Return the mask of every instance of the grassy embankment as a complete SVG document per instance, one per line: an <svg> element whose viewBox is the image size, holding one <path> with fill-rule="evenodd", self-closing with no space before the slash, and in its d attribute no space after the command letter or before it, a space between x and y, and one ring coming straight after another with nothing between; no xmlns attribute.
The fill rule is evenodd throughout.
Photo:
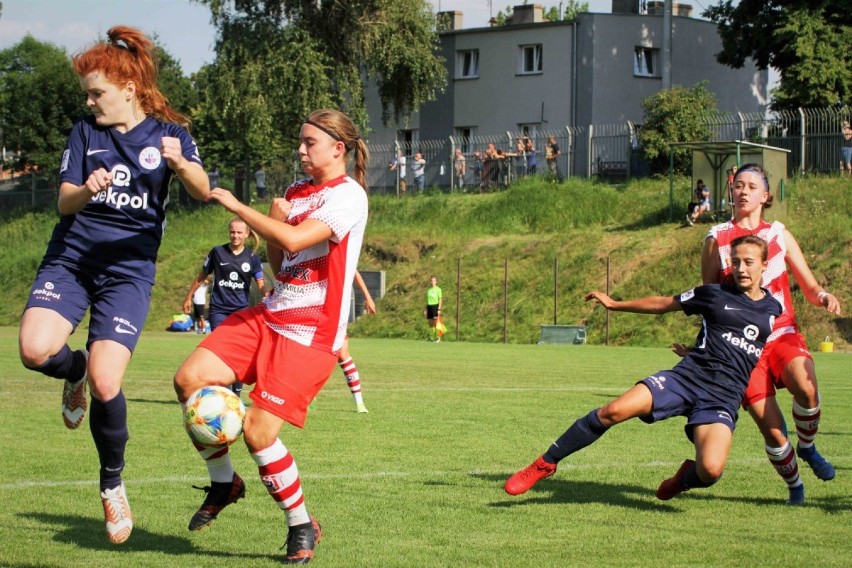
<svg viewBox="0 0 852 568"><path fill-rule="evenodd" d="M605 288L608 258L611 293L622 298L677 293L699 282L700 250L709 223L685 228L680 221L689 190L687 181L678 182L675 222L669 222L668 184L667 180L641 180L619 187L573 179L562 185L528 181L494 194L430 194L408 198L372 197L371 218L360 267L366 270L385 269L387 290L376 317L362 318L350 328L356 337L424 338L422 306L429 275L436 274L445 293L445 309L451 340L455 338L455 316L458 307L460 339L468 341L502 342L506 310L506 338L513 343L536 342L540 325L554 323L554 267L557 275L557 324L586 324L590 343L603 343L607 331L604 311L582 301L584 291ZM852 255L852 183L845 179L816 177L790 180L783 220L796 236L817 279L838 296L847 309L852 309L850 266ZM209 248L226 241L229 213L213 205L194 210L172 210L161 253L148 328L161 330L179 309L188 286ZM9 251L0 262L7 283L0 292L0 325L15 325L56 217L53 211L5 218L0 234ZM616 313L609 319L610 344L663 347L674 341L690 341L694 335L696 322L674 314L660 317ZM835 317L808 305L796 291L797 309L804 332L813 349L827 335L834 341L836 350L847 349L852 337L852 319ZM460 302L456 299L457 268L461 271ZM508 274L507 300L504 305L504 274Z"/></svg>

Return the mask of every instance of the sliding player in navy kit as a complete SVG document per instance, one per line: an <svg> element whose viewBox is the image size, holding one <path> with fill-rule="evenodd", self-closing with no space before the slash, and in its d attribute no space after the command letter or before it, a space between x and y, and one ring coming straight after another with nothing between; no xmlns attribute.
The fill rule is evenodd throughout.
<svg viewBox="0 0 852 568"><path fill-rule="evenodd" d="M714 284L701 286L672 297L659 296L625 301L615 301L601 292L588 293L585 300L596 300L609 310L659 314L682 310L688 315L699 314L703 316L703 325L692 350L673 369L661 371L638 382L628 391L604 406L579 419L537 460L508 479L504 488L509 494L516 495L526 492L540 480L554 474L561 459L596 442L610 427L637 416L648 424L675 416L687 416L686 433L695 446L695 460L686 459L673 477L663 481L656 493L657 499L668 500L691 488L710 487L721 477L731 446L740 403L751 373L771 332L774 320L782 311L781 305L765 290L760 287L761 277L767 266L767 245L761 238L746 236L732 242L733 273L737 287Z"/></svg>
<svg viewBox="0 0 852 568"><path fill-rule="evenodd" d="M256 247L259 243L259 238L240 217L234 217L229 224L229 243L215 247L210 250L184 301L183 312L189 314L192 307L192 297L195 291L212 273L214 278L209 307L209 319L211 330L215 330L229 315L249 306L249 301L252 278L256 283L262 296L265 286L261 261L254 250L245 246L246 240L251 237L255 242ZM240 397L243 383L237 380L230 387Z"/></svg>
<svg viewBox="0 0 852 568"><path fill-rule="evenodd" d="M100 491L108 537L114 544L127 541L134 522L121 476L127 439L127 404L121 389L123 377L148 313L157 255L163 233L170 180L176 175L194 198L205 200L209 193L208 180L193 139L182 126L187 119L172 109L156 85L155 45L136 28L116 26L107 31L107 38L71 59L93 115L74 124L61 161L58 209L62 217L55 227L28 298L19 333L20 356L25 367L64 381L61 410L67 428L79 427L87 410L86 387L91 386L90 428L100 460ZM90 320L86 349L72 351L66 343L89 308Z"/></svg>

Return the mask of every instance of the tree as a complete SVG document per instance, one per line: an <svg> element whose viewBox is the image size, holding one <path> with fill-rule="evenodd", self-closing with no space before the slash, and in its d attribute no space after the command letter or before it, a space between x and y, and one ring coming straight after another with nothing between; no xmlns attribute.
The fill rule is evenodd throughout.
<svg viewBox="0 0 852 568"><path fill-rule="evenodd" d="M198 94L189 78L184 75L179 61L159 45L159 38L155 35L152 39L155 43L158 62L158 87L170 102L171 106L183 114L189 116L198 102Z"/></svg>
<svg viewBox="0 0 852 568"><path fill-rule="evenodd" d="M243 164L274 160L287 161L295 151L299 126L310 111L323 107L341 108L365 133L369 122L366 108L364 84L371 81L378 90L384 123L405 119L446 85L446 71L439 55L435 18L425 0L314 0L198 0L209 7L217 30L216 61L195 76L202 100L194 117L205 152L212 152L220 163Z"/></svg>
<svg viewBox="0 0 852 568"><path fill-rule="evenodd" d="M545 19L552 21L561 21L574 22L579 14L588 12L589 6L588 2L580 2L576 0L569 0L564 7L563 13L560 15L558 7L554 6L549 9L544 15Z"/></svg>
<svg viewBox="0 0 852 568"><path fill-rule="evenodd" d="M852 17L847 0L740 0L735 7L732 0L726 0L707 9L703 14L716 24L722 41L723 49L717 56L718 61L733 68L743 68L747 58L751 58L760 69L775 68L781 73L780 86L773 91L773 108L782 109L849 104L852 97L852 68L849 64L849 54L852 50Z"/></svg>
<svg viewBox="0 0 852 568"><path fill-rule="evenodd" d="M717 115L715 95L707 89L705 83L700 83L691 89L677 85L668 90L663 90L641 101L645 118L638 135L645 156L651 164L651 173L663 173L669 170L669 153L672 143L683 142L703 141L708 139L710 132L708 126L710 120ZM677 173L684 174L689 172L691 154L689 150L674 148L674 168Z"/></svg>
<svg viewBox="0 0 852 568"><path fill-rule="evenodd" d="M382 106L384 122L408 116L425 102L433 99L446 83L446 71L438 52L438 38L435 32L435 18L428 3L422 0L319 0L308 2L300 0L200 0L210 7L214 24L218 30L217 55L223 46L223 32L230 35L230 40L245 43L244 49L259 56L271 55L271 51L260 46L259 37L233 33L237 27L243 30L264 30L297 43L290 47L298 55L289 61L290 74L309 82L319 81L326 84L331 100L353 117L360 126L366 126L367 118L364 101L363 80L368 79L376 84ZM308 58L306 67L302 69L304 56ZM294 84L287 76L281 80Z"/></svg>
<svg viewBox="0 0 852 568"><path fill-rule="evenodd" d="M16 45L0 52L0 126L5 147L16 152L17 156L13 167L19 170L34 167L51 170L58 168L61 154L74 121L87 113L79 82L73 71L69 58L63 49L52 44L40 42L28 34Z"/></svg>

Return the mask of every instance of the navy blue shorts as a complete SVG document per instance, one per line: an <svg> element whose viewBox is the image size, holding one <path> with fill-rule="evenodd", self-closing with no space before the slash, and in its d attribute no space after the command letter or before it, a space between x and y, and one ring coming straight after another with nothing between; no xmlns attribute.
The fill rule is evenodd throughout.
<svg viewBox="0 0 852 568"><path fill-rule="evenodd" d="M227 317L231 315L231 313L217 312L210 312L208 315L208 320L210 324L211 330L214 330L222 324Z"/></svg>
<svg viewBox="0 0 852 568"><path fill-rule="evenodd" d="M53 310L70 322L75 330L83 319L86 310L90 308L90 319L87 346L97 340L110 340L120 343L133 353L149 310L152 284L113 275L93 275L77 269L54 263L41 265L29 294L26 308L37 307Z"/></svg>
<svg viewBox="0 0 852 568"><path fill-rule="evenodd" d="M729 427L732 432L735 430L740 400L732 401L722 401L706 390L669 370L663 370L638 382L648 387L652 394L653 404L651 415L640 418L648 424L676 416L687 416L685 431L688 438L692 441L694 427L703 424L720 423Z"/></svg>

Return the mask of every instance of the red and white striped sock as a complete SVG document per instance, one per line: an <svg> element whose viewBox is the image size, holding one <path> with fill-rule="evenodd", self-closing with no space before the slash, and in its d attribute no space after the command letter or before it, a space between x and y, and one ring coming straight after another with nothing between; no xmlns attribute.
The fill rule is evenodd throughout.
<svg viewBox="0 0 852 568"><path fill-rule="evenodd" d="M251 455L258 467L260 476L269 493L281 509L286 513L288 525L293 526L311 522L305 503L297 467L292 456L280 440L276 439L272 445Z"/></svg>
<svg viewBox="0 0 852 568"><path fill-rule="evenodd" d="M235 471L230 458L228 446L222 447L205 447L193 442L193 444L201 457L205 462L212 482L221 483L232 483Z"/></svg>
<svg viewBox="0 0 852 568"><path fill-rule="evenodd" d="M345 379L350 391L354 398L356 404L363 404L363 397L361 391L361 386L360 377L356 366L350 356L344 361L340 362L339 364L344 373Z"/></svg>
<svg viewBox="0 0 852 568"><path fill-rule="evenodd" d="M787 484L788 488L793 488L802 485L797 464L796 455L789 441L779 448L773 448L765 445L765 450L770 462L777 472Z"/></svg>
<svg viewBox="0 0 852 568"><path fill-rule="evenodd" d="M793 400L793 416L799 441L798 446L806 448L812 446L818 430L821 414L821 408L819 404L814 408L807 409L801 406Z"/></svg>

